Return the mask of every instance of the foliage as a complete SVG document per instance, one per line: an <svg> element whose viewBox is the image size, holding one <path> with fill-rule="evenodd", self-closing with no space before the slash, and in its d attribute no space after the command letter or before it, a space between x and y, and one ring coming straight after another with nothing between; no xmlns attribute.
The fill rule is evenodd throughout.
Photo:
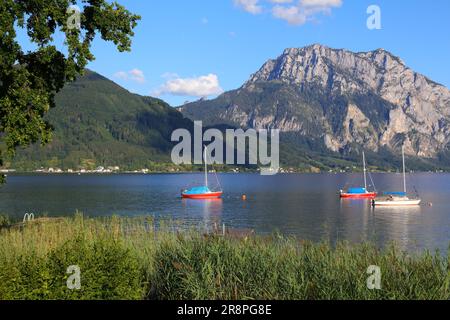
<svg viewBox="0 0 450 320"><path fill-rule="evenodd" d="M65 83L72 81L83 71L88 62L95 59L89 48L97 32L104 41L112 41L120 51L129 51L134 29L140 17L131 13L122 6L116 3L111 4L104 0L82 0L84 6L79 23L74 24L72 19L73 11L68 10L69 6L77 4L77 0L45 0L27 1L1 0L0 6L0 166L5 155L14 156L16 147L29 145L38 141L44 144L50 141L52 128L49 122L44 119L45 114L55 106L55 94L62 89ZM17 38L18 29L24 30L35 49L31 51L24 51ZM54 35L59 32L65 35L65 49L57 48L54 42Z"/></svg>
<svg viewBox="0 0 450 320"><path fill-rule="evenodd" d="M143 295L143 273L138 263L137 255L121 239L94 224L87 223L85 228L82 215L67 223L52 223L29 225L17 235L16 230L3 231L2 238L2 248L0 252L0 299L29 299L33 300L50 299L93 299L97 300L114 299L140 299ZM81 290L70 290L67 286L68 273L67 268L74 265L79 266L81 273ZM6 238L10 241L9 248L4 247ZM50 232L41 236L39 243L37 236L43 232ZM96 231L92 234L94 227Z"/></svg>
<svg viewBox="0 0 450 320"><path fill-rule="evenodd" d="M142 297L143 293L141 283L141 272L136 258L130 251L130 249L125 247L121 241L107 236L89 242L81 237L70 240L51 253L48 262L48 267L52 278L55 285L48 298L55 299L93 299L97 300L114 299L138 299ZM68 275L66 274L67 266L75 265L79 266L82 273L81 290L67 290L66 283Z"/></svg>
<svg viewBox="0 0 450 320"><path fill-rule="evenodd" d="M450 257L427 252L412 255L398 251L394 245L380 249L369 243L354 244L340 243L333 247L326 243L315 244L277 235L263 237L255 236L245 238L213 235L204 235L199 231L182 229L179 224L172 222L155 224L151 218L121 218L117 217L89 219L78 214L73 218L58 218L35 221L24 226L0 229L0 299L245 299L439 299L448 300L450 296ZM71 291L66 286L68 265L78 265L81 270L81 290ZM371 290L367 289L367 270L372 264L381 268L381 290Z"/></svg>
<svg viewBox="0 0 450 320"><path fill-rule="evenodd" d="M156 257L157 267L155 277L157 281L157 291L162 299L302 299L311 300L346 299L449 299L450 291L446 284L450 279L446 259L426 253L418 257L411 257L391 247L384 252L369 244L351 246L345 243L339 243L334 249L327 244L299 243L293 239L261 238L242 240L224 239L220 237L204 238L196 236L190 238L184 238L164 244L158 252ZM367 268L372 265L380 266L382 273L382 290L368 290L367 285Z"/></svg>

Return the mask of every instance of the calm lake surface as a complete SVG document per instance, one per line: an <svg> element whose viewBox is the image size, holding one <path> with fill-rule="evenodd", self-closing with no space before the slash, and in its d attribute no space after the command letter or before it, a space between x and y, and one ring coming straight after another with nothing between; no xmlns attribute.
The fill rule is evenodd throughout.
<svg viewBox="0 0 450 320"><path fill-rule="evenodd" d="M381 247L395 240L402 249L412 251L426 249L447 251L450 241L450 174L428 174L424 173L408 175L408 184L411 188L416 187L423 201L423 206L411 208L371 208L368 200L340 200L336 192L347 184L362 184L361 174L281 174L274 176L261 176L257 174L219 174L219 180L225 192L223 200L182 200L179 195L182 188L202 181L202 174L110 175L17 175L8 177L8 183L0 189L0 212L20 218L27 212L33 212L38 216L55 216L72 215L78 210L89 216L120 215L151 215L156 218L173 219L192 225L208 228L215 224L225 223L227 227L252 229L261 234L279 232L315 241L328 240L348 240L352 242L367 240L375 241ZM377 190L402 190L402 176L398 174L373 174ZM242 200L243 193L247 196L247 201ZM213 174L209 178L215 182Z"/></svg>

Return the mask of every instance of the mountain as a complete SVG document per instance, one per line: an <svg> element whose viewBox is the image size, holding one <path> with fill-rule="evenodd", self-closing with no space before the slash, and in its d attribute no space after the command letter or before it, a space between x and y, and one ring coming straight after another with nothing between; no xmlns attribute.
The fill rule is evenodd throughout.
<svg viewBox="0 0 450 320"><path fill-rule="evenodd" d="M19 151L11 166L20 169L35 169L41 167L57 167L66 169L82 167L87 169L99 166L119 166L123 169L136 169L150 166L155 162L170 162L170 152L173 145L170 141L172 131L178 128L187 128L192 127L191 121L185 118L177 111L161 100L137 95L131 93L104 77L94 72L87 70L84 76L80 77L76 82L68 84L56 97L57 107L49 111L46 118L54 127L53 141L44 147L38 145Z"/></svg>
<svg viewBox="0 0 450 320"><path fill-rule="evenodd" d="M387 165L392 164L392 158L398 155L402 144L415 166L422 168L450 166L450 92L447 88L408 68L401 59L382 49L369 52L354 53L344 49L335 49L316 44L307 47L286 49L277 59L267 61L241 88L227 92L212 100L197 101L180 107L180 111L191 120L202 120L208 125L225 124L245 128L277 128L281 130L284 149L287 153L312 152L322 156L356 160L361 148L365 149Z"/></svg>
<svg viewBox="0 0 450 320"><path fill-rule="evenodd" d="M19 151L13 162L7 163L8 167L26 170L42 167L57 167L68 169L119 166L123 169L160 168L170 163L170 152L174 144L170 140L171 133L178 128L192 128L192 120L203 120L206 127L277 128L281 130L280 160L283 166L290 166L303 170L312 170L350 167L360 162L360 150L366 149L370 165L384 169L399 168L400 145L405 144L408 156L408 167L412 169L450 169L450 93L448 89L413 71L404 64L401 59L382 49L369 52L355 53L340 49L332 49L318 44L303 48L286 49L280 57L268 61L237 90L229 91L212 100L203 100L186 104L177 110L158 99L133 94L104 77L89 70L75 82L67 85L56 97L57 107L51 110L46 117L55 129L52 142L44 147L38 145Z"/></svg>

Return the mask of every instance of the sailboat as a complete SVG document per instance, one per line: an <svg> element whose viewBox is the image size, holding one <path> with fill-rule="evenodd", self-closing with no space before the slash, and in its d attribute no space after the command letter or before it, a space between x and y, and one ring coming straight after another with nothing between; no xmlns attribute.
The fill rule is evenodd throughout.
<svg viewBox="0 0 450 320"><path fill-rule="evenodd" d="M181 194L182 198L193 199L217 199L221 197L224 191L211 191L208 186L208 179L207 158L206 154L207 148L205 145L203 156L205 169L204 167L204 185L191 188L183 190Z"/></svg>
<svg viewBox="0 0 450 320"><path fill-rule="evenodd" d="M402 148L403 174L403 188L404 188L403 192L392 192L387 194L387 197L376 199L372 201L373 206L416 206L420 205L421 201L420 199L412 199L407 196L406 175L405 161L404 146Z"/></svg>
<svg viewBox="0 0 450 320"><path fill-rule="evenodd" d="M372 199L376 197L378 193L374 192L369 192L367 189L367 174L366 165L365 154L363 150L363 160L364 182L364 187L360 187L356 188L353 187L346 190L340 190L340 197L343 198L367 198Z"/></svg>

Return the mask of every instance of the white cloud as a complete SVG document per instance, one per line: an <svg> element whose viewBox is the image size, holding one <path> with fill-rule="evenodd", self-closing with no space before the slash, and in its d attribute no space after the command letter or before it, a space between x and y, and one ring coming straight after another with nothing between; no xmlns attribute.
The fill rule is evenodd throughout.
<svg viewBox="0 0 450 320"><path fill-rule="evenodd" d="M300 2L302 6L307 7L340 7L342 4L342 0L301 0Z"/></svg>
<svg viewBox="0 0 450 320"><path fill-rule="evenodd" d="M283 6L279 5L273 6L272 13L274 17L285 20L292 25L300 25L304 24L309 21L314 19L316 14L330 14L332 8L336 8L342 6L342 0L300 0L297 5ZM281 1L279 0L271 0L274 1Z"/></svg>
<svg viewBox="0 0 450 320"><path fill-rule="evenodd" d="M135 68L127 72L123 71L120 71L114 74L114 77L125 81L133 81L141 84L146 82L145 81L145 76L143 71Z"/></svg>
<svg viewBox="0 0 450 320"><path fill-rule="evenodd" d="M277 6L273 7L272 12L273 16L277 18L282 19L293 25L301 25L305 23L307 19L307 18L306 14L299 9L299 7L295 6L291 6L287 7L281 6Z"/></svg>
<svg viewBox="0 0 450 320"><path fill-rule="evenodd" d="M144 83L145 81L145 77L143 71L138 69L132 69L129 73L131 80L141 83Z"/></svg>
<svg viewBox="0 0 450 320"><path fill-rule="evenodd" d="M264 8L260 5L259 4L259 0L234 0L235 5L239 7L252 14L257 14L262 13L263 9Z"/></svg>
<svg viewBox="0 0 450 320"><path fill-rule="evenodd" d="M290 24L295 25L301 25L315 18L315 15L320 14L330 14L332 8L339 8L342 4L342 0L300 0L297 5L292 5L287 7L281 6L275 6L272 11L274 17L285 20Z"/></svg>
<svg viewBox="0 0 450 320"><path fill-rule="evenodd" d="M179 77L170 79L158 89L151 94L158 96L165 94L168 94L184 96L200 97L204 97L221 94L223 90L220 86L219 80L217 75L213 74L209 74L207 75L194 78L181 78Z"/></svg>
<svg viewBox="0 0 450 320"><path fill-rule="evenodd" d="M290 25L302 25L315 19L317 14L330 14L332 9L340 7L344 1L342 0L233 0L236 5L253 14L258 14L263 12L263 7L260 3L264 1L267 5L271 6L271 10L273 17L287 21Z"/></svg>

